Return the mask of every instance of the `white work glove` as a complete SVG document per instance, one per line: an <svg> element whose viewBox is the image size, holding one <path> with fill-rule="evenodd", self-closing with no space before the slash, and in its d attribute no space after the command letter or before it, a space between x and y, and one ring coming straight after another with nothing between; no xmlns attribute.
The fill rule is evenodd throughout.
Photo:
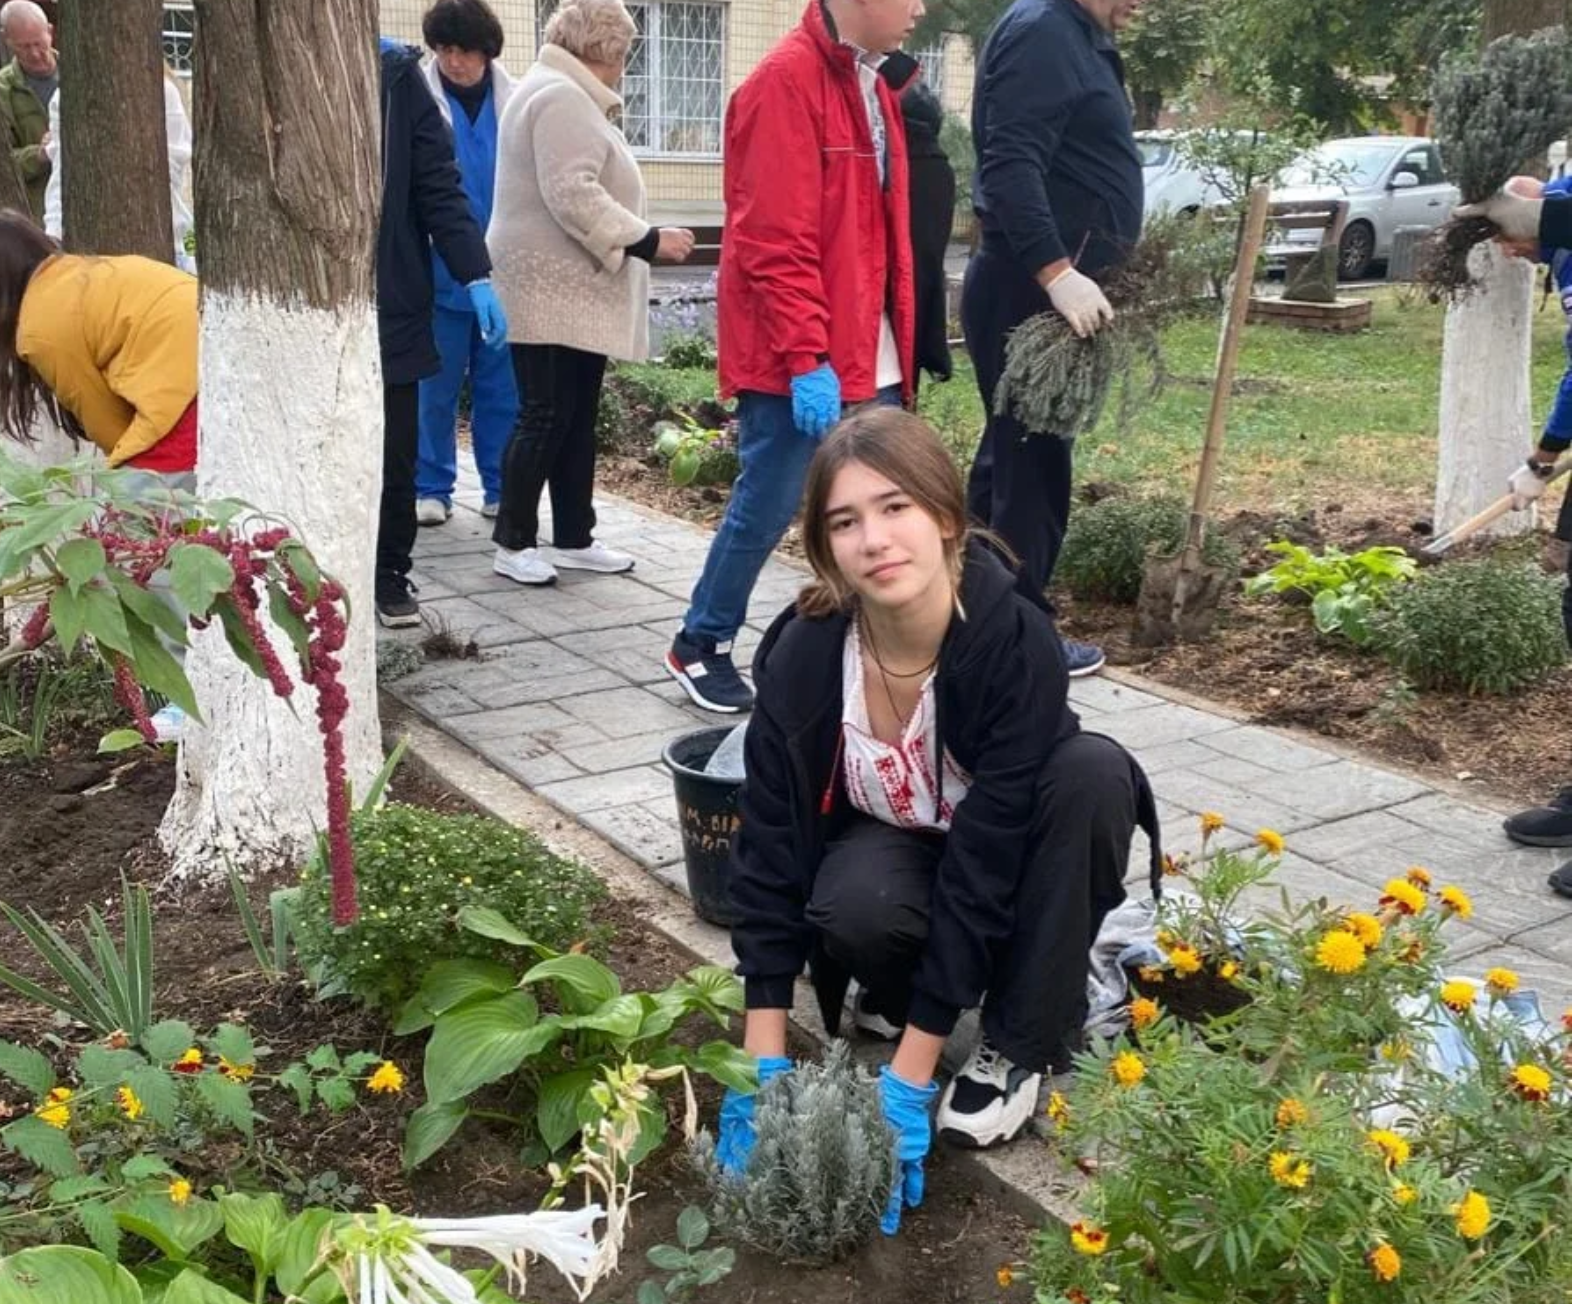
<svg viewBox="0 0 1572 1304"><path fill-rule="evenodd" d="M1114 319L1114 312L1098 283L1070 266L1048 283L1045 288L1054 307L1065 319L1077 336L1084 338L1095 334L1102 327Z"/></svg>
<svg viewBox="0 0 1572 1304"><path fill-rule="evenodd" d="M1554 464L1529 460L1509 477L1508 490L1512 495L1512 509L1522 511L1542 497L1546 490L1548 478L1554 472Z"/></svg>
<svg viewBox="0 0 1572 1304"><path fill-rule="evenodd" d="M1461 218L1482 217L1496 223L1505 239L1519 241L1537 241L1543 204L1543 199L1528 198L1505 191L1501 191L1490 198L1479 203L1460 206L1454 210L1454 217Z"/></svg>

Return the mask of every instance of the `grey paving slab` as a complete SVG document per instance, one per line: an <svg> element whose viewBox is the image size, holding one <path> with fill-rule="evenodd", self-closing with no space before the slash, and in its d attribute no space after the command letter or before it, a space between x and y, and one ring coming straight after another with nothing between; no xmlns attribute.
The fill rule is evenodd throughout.
<svg viewBox="0 0 1572 1304"><path fill-rule="evenodd" d="M1229 826L1253 834L1263 827L1285 834L1310 826L1318 822L1315 816L1247 789L1228 784L1191 770L1176 770L1164 774L1152 782L1154 791L1159 798L1179 806L1192 813L1212 811L1221 815Z"/></svg>
<svg viewBox="0 0 1572 1304"><path fill-rule="evenodd" d="M1234 722L1178 703L1164 702L1155 705L1114 713L1109 717L1105 732L1127 746L1138 749L1184 740L1190 740L1235 728Z"/></svg>
<svg viewBox="0 0 1572 1304"><path fill-rule="evenodd" d="M1368 812L1312 826L1295 833L1294 846L1306 856L1320 861L1331 861L1341 856L1385 844L1397 844L1412 834L1415 827L1388 810Z"/></svg>
<svg viewBox="0 0 1572 1304"><path fill-rule="evenodd" d="M1241 726L1233 730L1210 733L1198 740L1205 746L1228 755L1252 761L1274 771L1291 772L1319 767L1335 762L1338 758L1335 754L1312 747L1258 726Z"/></svg>
<svg viewBox="0 0 1572 1304"><path fill-rule="evenodd" d="M676 819L674 797L661 801L652 801L612 807L585 813L578 817L583 824L599 833L640 864L652 869L677 863L682 859L681 841Z"/></svg>
<svg viewBox="0 0 1572 1304"><path fill-rule="evenodd" d="M691 716L647 690L630 686L558 699L556 705L566 713L597 728L607 737L623 738L669 730L680 730L691 727ZM714 716L708 716L710 723L723 723Z"/></svg>
<svg viewBox="0 0 1572 1304"><path fill-rule="evenodd" d="M1073 706L1109 713L1132 710L1165 704L1164 699L1117 681L1092 676L1071 680L1069 696Z"/></svg>
<svg viewBox="0 0 1572 1304"><path fill-rule="evenodd" d="M663 768L646 765L624 769L599 772L540 786L537 791L555 804L575 814L582 814L607 808L670 797L673 791L671 775Z"/></svg>
<svg viewBox="0 0 1572 1304"><path fill-rule="evenodd" d="M483 649L531 640L538 636L535 632L463 597L421 602L422 614L427 624L434 629L446 629L463 639L471 639Z"/></svg>
<svg viewBox="0 0 1572 1304"><path fill-rule="evenodd" d="M659 762L666 746L673 738L696 726L691 720L678 729L665 729L654 732L595 742L566 746L561 749L561 755L582 771L593 774L609 772L620 766Z"/></svg>
<svg viewBox="0 0 1572 1304"><path fill-rule="evenodd" d="M1503 816L1498 812L1469 805L1453 797L1437 792L1430 792L1414 799L1391 807L1389 813L1416 826L1426 835L1440 835L1456 841L1491 847L1499 845L1502 840L1501 823Z"/></svg>
<svg viewBox="0 0 1572 1304"><path fill-rule="evenodd" d="M1150 778L1172 770L1192 769L1218 757L1218 753L1208 750L1198 743L1187 740L1131 749ZM1104 726L1108 723L1108 716L1098 715ZM1107 732L1106 728L1099 727L1099 732ZM1083 722L1088 718L1083 714Z"/></svg>
<svg viewBox="0 0 1572 1304"><path fill-rule="evenodd" d="M1538 994L1542 1012L1553 1026L1558 1025L1562 1012L1572 1007L1572 970L1566 957L1558 958L1518 942L1491 946L1462 955L1450 951L1449 973L1478 981L1489 968L1504 967L1518 974L1521 989L1532 989Z"/></svg>
<svg viewBox="0 0 1572 1304"><path fill-rule="evenodd" d="M1313 768L1313 772L1292 783L1285 782L1282 775L1269 772L1264 778L1247 781L1242 786L1271 798L1280 799L1322 820L1333 820L1389 806L1423 795L1429 790L1419 781L1352 761L1336 760L1330 764Z"/></svg>

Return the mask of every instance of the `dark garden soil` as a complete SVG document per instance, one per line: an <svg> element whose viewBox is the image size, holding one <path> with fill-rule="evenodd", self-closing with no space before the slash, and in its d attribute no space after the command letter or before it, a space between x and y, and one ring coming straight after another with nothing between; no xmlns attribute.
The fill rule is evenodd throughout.
<svg viewBox="0 0 1572 1304"><path fill-rule="evenodd" d="M342 1051L375 1050L402 1066L412 1085L403 1096L371 1098L335 1118L318 1112L302 1119L281 1093L259 1092L255 1102L266 1117L255 1159L210 1148L181 1167L201 1189L237 1165L292 1198L454 1216L527 1210L536 1207L547 1185L538 1170L519 1163L517 1139L499 1126L474 1122L412 1178L398 1164L402 1121L420 1100L421 1040L390 1037L386 1020L347 1001L318 1003L295 976L273 982L257 972L226 886L155 896L156 1012L205 1028L223 1020L244 1021L265 1053L259 1067L278 1069L329 1040ZM173 761L161 756L101 764L87 746L36 765L0 765L0 898L71 930L88 903L117 916L119 873L156 884L165 867L152 835L174 783ZM1025 1278L1006 1291L995 1284L998 1267L1026 1257L1031 1227L976 1187L959 1164L940 1149L929 1163L928 1199L892 1241L879 1237L845 1263L817 1270L789 1269L762 1255L741 1252L734 1273L699 1297L711 1304L779 1304L810 1299L819 1304L938 1304L1029 1297ZM651 1274L643 1253L652 1245L674 1241L677 1214L701 1195L678 1145L669 1145L637 1171L639 1191L620 1276L597 1289L593 1299L631 1304L640 1281ZM613 902L598 917L611 933L607 958L627 989L660 989L695 962L645 926L631 909ZM60 1028L38 1007L0 991L0 1038L48 1047L47 1036L78 1040L82 1031ZM469 809L467 803L407 762L393 781L395 799L445 810ZM0 922L0 959L40 978L42 969L9 927ZM544 1267L531 1275L529 1299L544 1304L571 1298L561 1281ZM282 869L253 883L250 891L261 912L268 891L293 877ZM713 1122L721 1092L704 1079L699 1090L702 1119ZM15 1158L0 1152L0 1186L20 1175Z"/></svg>

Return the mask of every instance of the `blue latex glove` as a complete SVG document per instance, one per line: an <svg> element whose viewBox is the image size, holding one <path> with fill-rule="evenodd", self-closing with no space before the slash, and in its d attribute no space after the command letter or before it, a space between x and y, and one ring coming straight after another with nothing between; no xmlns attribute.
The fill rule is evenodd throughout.
<svg viewBox="0 0 1572 1304"><path fill-rule="evenodd" d="M841 392L838 376L828 363L823 363L814 370L792 378L791 385L794 424L802 433L818 441L841 417Z"/></svg>
<svg viewBox="0 0 1572 1304"><path fill-rule="evenodd" d="M883 1234L892 1235L898 1233L902 1207L920 1207L924 1193L923 1161L931 1149L932 1129L929 1107L938 1091L937 1083L931 1082L924 1086L913 1085L900 1077L886 1064L880 1070L881 1098L885 1119L896 1138L897 1173L886 1210L880 1224Z"/></svg>
<svg viewBox="0 0 1572 1304"><path fill-rule="evenodd" d="M729 1088L723 1098L719 1118L719 1133L716 1148L717 1158L724 1172L736 1175L745 1168L755 1143L754 1121L756 1094L743 1094ZM793 1061L784 1057L761 1057L758 1062L758 1078L760 1091L770 1081L790 1071Z"/></svg>
<svg viewBox="0 0 1572 1304"><path fill-rule="evenodd" d="M483 343L490 348L502 348L506 343L508 327L504 311L489 281L476 281L466 287L476 315Z"/></svg>

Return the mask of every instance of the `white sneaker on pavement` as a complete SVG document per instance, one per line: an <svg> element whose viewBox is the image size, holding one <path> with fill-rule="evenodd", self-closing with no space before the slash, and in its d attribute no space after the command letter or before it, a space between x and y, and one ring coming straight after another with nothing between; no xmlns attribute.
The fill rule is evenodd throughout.
<svg viewBox="0 0 1572 1304"><path fill-rule="evenodd" d="M434 498L419 498L416 503L416 521L419 526L434 526L444 524L451 516L451 507L440 499Z"/></svg>
<svg viewBox="0 0 1572 1304"><path fill-rule="evenodd" d="M514 551L499 547L494 557L493 568L495 573L522 584L539 586L555 584L558 577L555 569L537 547Z"/></svg>
<svg viewBox="0 0 1572 1304"><path fill-rule="evenodd" d="M587 547L576 549L551 548L551 556L556 565L565 569L583 570L609 574L630 571L635 567L635 558L628 554L614 550L592 541Z"/></svg>
<svg viewBox="0 0 1572 1304"><path fill-rule="evenodd" d="M482 503L481 512L482 517L488 519L494 519L499 515L500 507L500 503L496 500L487 500Z"/></svg>
<svg viewBox="0 0 1572 1304"><path fill-rule="evenodd" d="M1020 1068L990 1045L985 1036L947 1087L939 1103L934 1132L952 1144L979 1150L1011 1140L1025 1127L1034 1113L1043 1075Z"/></svg>

